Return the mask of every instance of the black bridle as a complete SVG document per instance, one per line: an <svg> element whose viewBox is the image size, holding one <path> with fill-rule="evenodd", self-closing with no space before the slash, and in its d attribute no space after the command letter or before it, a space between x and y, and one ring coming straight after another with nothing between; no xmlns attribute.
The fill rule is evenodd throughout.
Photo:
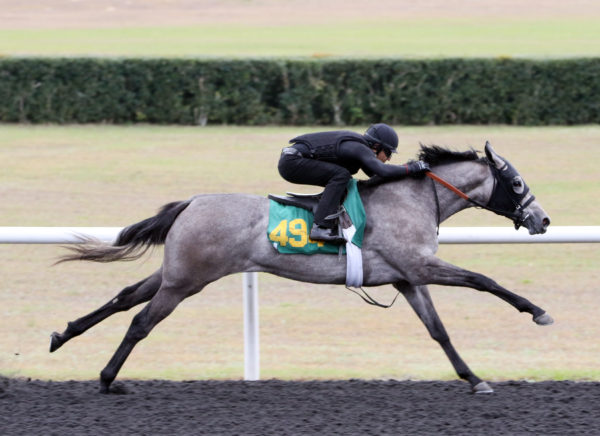
<svg viewBox="0 0 600 436"><path fill-rule="evenodd" d="M517 230L530 216L525 210L535 199L534 195L530 193L529 187L524 183L515 169L510 164L506 162L504 166L499 169L488 160L488 163L494 175L494 188L491 196L487 204L484 208L493 212L499 215L504 216L512 220ZM516 179L522 184L523 191L520 193L515 192L513 185Z"/></svg>
<svg viewBox="0 0 600 436"><path fill-rule="evenodd" d="M487 205L471 198L463 192L431 171L426 174L433 180L439 183L462 198L468 201L477 207L491 211L497 214L511 219L518 230L529 217L529 214L524 211L535 200L535 196L531 194L529 188L521 178L516 170L506 161L501 168L497 168L494 163L487 159L486 162L490 168L494 177L494 187ZM515 187L516 182L521 183L522 192L516 192ZM439 201L437 198L437 190L435 190L436 198L436 202L438 202L438 228L439 226Z"/></svg>

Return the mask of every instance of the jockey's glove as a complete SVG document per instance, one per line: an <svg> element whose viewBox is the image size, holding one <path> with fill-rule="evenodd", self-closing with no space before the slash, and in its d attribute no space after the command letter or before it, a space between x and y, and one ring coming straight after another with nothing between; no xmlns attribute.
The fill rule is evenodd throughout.
<svg viewBox="0 0 600 436"><path fill-rule="evenodd" d="M425 172L430 171L430 167L429 164L423 161L411 161L406 164L408 175L414 176L412 175L421 175Z"/></svg>

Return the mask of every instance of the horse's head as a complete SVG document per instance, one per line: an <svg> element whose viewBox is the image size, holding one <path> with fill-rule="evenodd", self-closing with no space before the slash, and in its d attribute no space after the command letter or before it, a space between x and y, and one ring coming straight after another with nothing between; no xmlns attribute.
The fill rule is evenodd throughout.
<svg viewBox="0 0 600 436"><path fill-rule="evenodd" d="M550 223L550 219L542 207L538 204L526 183L514 167L506 160L497 154L488 141L485 146L485 153L490 167L494 176L494 188L486 206L488 208L496 213L512 219L517 230L521 225L527 228L530 234L544 234Z"/></svg>

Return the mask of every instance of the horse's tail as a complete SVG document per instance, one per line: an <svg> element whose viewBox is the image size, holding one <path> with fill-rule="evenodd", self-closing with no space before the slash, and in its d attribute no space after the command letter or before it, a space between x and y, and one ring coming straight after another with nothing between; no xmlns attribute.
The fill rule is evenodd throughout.
<svg viewBox="0 0 600 436"><path fill-rule="evenodd" d="M151 246L163 244L172 225L178 216L192 201L186 201L174 202L164 205L155 216L124 228L119 234L116 241L112 245L104 243L94 238L82 237L82 244L67 247L72 253L61 257L57 263L78 260L84 260L98 262L110 262L119 260L130 261L138 259L145 254Z"/></svg>

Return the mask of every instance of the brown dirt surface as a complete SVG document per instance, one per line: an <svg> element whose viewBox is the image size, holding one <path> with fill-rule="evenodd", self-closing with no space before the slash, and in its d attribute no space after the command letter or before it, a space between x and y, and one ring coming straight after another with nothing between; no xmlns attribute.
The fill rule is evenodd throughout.
<svg viewBox="0 0 600 436"><path fill-rule="evenodd" d="M142 434L279 435L341 434L410 435L434 434L455 435L513 435L536 434L551 435L600 434L600 418L594 406L600 402L600 383L550 382L505 382L495 384L495 394L470 395L466 382L363 381L359 380L286 382L274 380L255 382L225 381L191 381L177 382L158 380L120 382L122 395L102 395L97 392L97 383L90 381L48 382L0 378L0 426L4 434L17 435L34 434L63 435L67 434L120 435Z"/></svg>
<svg viewBox="0 0 600 436"><path fill-rule="evenodd" d="M279 25L305 23L324 23L334 20L342 21L373 20L399 21L420 18L456 18L507 17L536 19L570 17L591 17L600 15L600 2L592 0L532 0L525 2L518 0L483 1L477 0L428 0L416 2L409 0L383 0L376 2L365 0L218 0L39 0L34 3L20 0L2 0L0 10L0 28L87 28L110 27L173 26L215 23L239 23L261 25Z"/></svg>

